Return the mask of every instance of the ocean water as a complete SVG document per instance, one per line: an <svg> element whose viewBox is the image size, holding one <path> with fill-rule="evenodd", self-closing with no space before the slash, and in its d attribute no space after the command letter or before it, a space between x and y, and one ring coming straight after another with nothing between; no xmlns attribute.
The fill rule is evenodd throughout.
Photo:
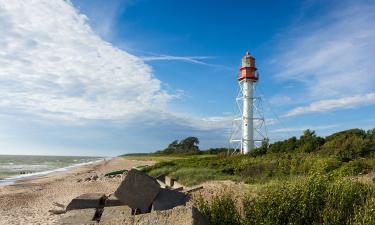
<svg viewBox="0 0 375 225"><path fill-rule="evenodd" d="M52 172L59 171L64 171L69 169L73 167L101 160L104 158L102 157L93 157L71 156L40 156L18 155L0 155L0 185L6 185L11 184L18 180L23 179L28 177L44 175Z"/></svg>

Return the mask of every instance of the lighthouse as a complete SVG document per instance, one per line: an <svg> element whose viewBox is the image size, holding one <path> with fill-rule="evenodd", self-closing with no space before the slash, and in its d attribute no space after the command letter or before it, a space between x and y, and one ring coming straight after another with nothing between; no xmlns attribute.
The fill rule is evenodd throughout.
<svg viewBox="0 0 375 225"><path fill-rule="evenodd" d="M254 87L255 83L260 79L256 73L257 69L255 63L255 58L247 51L245 55L242 59L241 66L239 71L238 80L241 87L242 93L243 104L242 113L242 125L241 152L245 154L249 153L254 147L254 115L253 111Z"/></svg>

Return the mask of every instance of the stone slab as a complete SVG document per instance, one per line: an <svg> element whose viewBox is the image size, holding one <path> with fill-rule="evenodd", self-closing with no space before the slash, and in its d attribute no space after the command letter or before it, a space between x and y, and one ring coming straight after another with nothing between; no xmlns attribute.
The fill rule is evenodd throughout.
<svg viewBox="0 0 375 225"><path fill-rule="evenodd" d="M163 211L154 211L150 213L138 215L134 216L134 221L133 225L209 225L208 218L199 212L195 207L189 206L179 206L172 209Z"/></svg>
<svg viewBox="0 0 375 225"><path fill-rule="evenodd" d="M88 194L83 194L73 199L72 200L68 205L66 209L67 209L67 211L75 209L97 208L104 206L105 196L103 193L86 193Z"/></svg>
<svg viewBox="0 0 375 225"><path fill-rule="evenodd" d="M165 176L164 180L165 178L165 184L169 187L173 187L175 179L172 178L168 176Z"/></svg>
<svg viewBox="0 0 375 225"><path fill-rule="evenodd" d="M175 190L161 188L159 192L153 203L152 208L152 210L166 210L171 209L177 206L186 205L187 197L186 193L179 192Z"/></svg>
<svg viewBox="0 0 375 225"><path fill-rule="evenodd" d="M115 206L111 207L105 207L101 216L99 224L102 225L122 225L133 224L132 210L130 207L126 206Z"/></svg>
<svg viewBox="0 0 375 225"><path fill-rule="evenodd" d="M112 194L112 195L109 196L105 201L105 207L121 206L125 204L124 203L120 201L117 197Z"/></svg>
<svg viewBox="0 0 375 225"><path fill-rule="evenodd" d="M117 190L116 189L115 195L120 201L132 208L140 209L142 213L148 212L151 206L153 201L157 195L160 189L160 186L156 179L138 170L132 169L128 173L125 179L121 183Z"/></svg>
<svg viewBox="0 0 375 225"><path fill-rule="evenodd" d="M58 222L57 224L64 225L93 225L98 223L95 221L93 221L96 211L96 209L95 209L89 208L91 209L82 209L67 211Z"/></svg>

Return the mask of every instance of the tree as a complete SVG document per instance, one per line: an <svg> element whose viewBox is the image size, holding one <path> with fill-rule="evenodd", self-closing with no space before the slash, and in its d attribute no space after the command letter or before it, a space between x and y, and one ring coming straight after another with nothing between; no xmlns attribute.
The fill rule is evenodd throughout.
<svg viewBox="0 0 375 225"><path fill-rule="evenodd" d="M180 141L179 146L179 151L186 152L199 151L199 147L197 146L199 143L199 139L196 137L188 137L183 140Z"/></svg>
<svg viewBox="0 0 375 225"><path fill-rule="evenodd" d="M321 145L323 145L324 141L324 139L320 137L318 137L315 133L315 131L312 131L308 129L306 130L305 130L302 136L300 136L299 142L298 146L299 144L298 150L302 152L305 152L310 153L310 152L318 150Z"/></svg>

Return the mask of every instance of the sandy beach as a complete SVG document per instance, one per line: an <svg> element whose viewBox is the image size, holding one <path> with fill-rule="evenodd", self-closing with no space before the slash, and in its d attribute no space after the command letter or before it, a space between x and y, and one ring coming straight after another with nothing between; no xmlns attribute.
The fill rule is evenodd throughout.
<svg viewBox="0 0 375 225"><path fill-rule="evenodd" d="M126 169L130 169L136 166L153 164L153 162L147 161L140 161L128 160L121 158L113 158L113 159L86 165L63 172L52 173L45 176L20 181L13 185L4 186L0 187L0 224L8 225L13 224L55 224L61 216L52 214L48 210L60 210L69 203L71 199L84 193L101 193L110 194L115 191L123 177L116 177L110 178L104 177L105 173L115 170ZM85 179L95 175L99 178L95 180L85 181Z"/></svg>

